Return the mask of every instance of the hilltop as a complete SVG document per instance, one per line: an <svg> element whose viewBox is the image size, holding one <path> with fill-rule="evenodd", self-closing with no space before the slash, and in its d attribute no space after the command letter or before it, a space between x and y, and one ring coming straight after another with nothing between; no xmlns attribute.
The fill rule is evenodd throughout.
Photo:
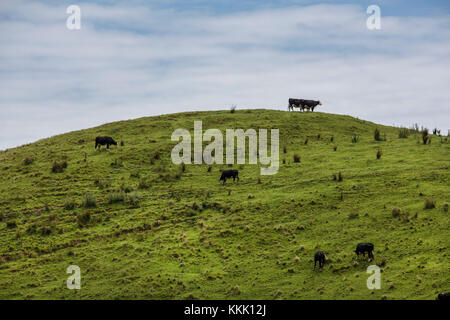
<svg viewBox="0 0 450 320"><path fill-rule="evenodd" d="M421 132L408 130L408 138L399 138L399 128L384 126L342 115L261 110L237 110L181 113L110 123L94 128L66 133L23 146L0 152L0 299L348 299L434 299L438 293L450 291L449 246L450 142L448 138L431 135L431 143L423 145ZM224 132L226 128L278 128L280 132L280 167L277 175L261 176L258 165L233 165L239 171L240 183L219 184L220 171L230 167L226 165L187 165L183 167L172 164L170 153L176 142L169 140L174 129L183 128L193 131L194 120L203 120L203 130L216 127ZM372 291L366 288L366 267L376 263L382 270L381 289ZM79 265L82 278L81 290L66 289L66 268L70 265ZM357 242L372 242L375 246L375 261L370 263L365 258L356 259L354 252ZM120 144L108 151L94 152L95 136L113 136ZM313 271L313 254L319 250L325 251L330 259L322 271ZM375 128L380 130L383 141L374 141Z"/></svg>

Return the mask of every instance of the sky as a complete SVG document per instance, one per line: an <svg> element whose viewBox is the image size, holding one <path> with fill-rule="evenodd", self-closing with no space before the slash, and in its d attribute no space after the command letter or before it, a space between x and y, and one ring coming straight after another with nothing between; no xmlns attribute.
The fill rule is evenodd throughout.
<svg viewBox="0 0 450 320"><path fill-rule="evenodd" d="M176 112L229 109L233 104L239 108L267 108L286 111L289 97L320 100L322 104L316 111L349 115L385 125L410 126L416 123L430 128L439 127L445 135L450 126L450 0L413 1L387 0L380 1L240 0L71 1L55 1L0 0L0 149L10 148L58 134L95 126L108 122ZM369 30L366 25L368 5L377 4L381 10L381 30ZM74 4L81 8L81 30L67 30L67 7Z"/></svg>

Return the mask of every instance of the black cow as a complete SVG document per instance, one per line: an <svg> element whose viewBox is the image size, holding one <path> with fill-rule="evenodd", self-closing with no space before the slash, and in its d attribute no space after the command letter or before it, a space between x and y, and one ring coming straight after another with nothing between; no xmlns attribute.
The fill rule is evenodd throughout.
<svg viewBox="0 0 450 320"><path fill-rule="evenodd" d="M100 151L102 145L106 145L108 150L110 145L116 145L117 147L117 143L113 138L109 137L96 137L95 142L95 148L96 150L98 146Z"/></svg>
<svg viewBox="0 0 450 320"><path fill-rule="evenodd" d="M318 252L316 252L314 256L314 270L316 266L317 261L318 263L319 261L319 268L322 269L325 262L326 262L327 258L325 253L320 251Z"/></svg>
<svg viewBox="0 0 450 320"><path fill-rule="evenodd" d="M221 178L220 176L219 182L223 182L224 185L225 183L227 178L233 178L233 180L234 182L237 177L237 181L239 181L238 170L224 170L223 172L222 170Z"/></svg>
<svg viewBox="0 0 450 320"><path fill-rule="evenodd" d="M294 106L295 108L299 108L303 111L304 110L303 103L304 105L304 101L303 99L299 99L289 98L288 112L289 111L294 110Z"/></svg>
<svg viewBox="0 0 450 320"><path fill-rule="evenodd" d="M313 113L315 107L318 105L322 105L321 101L309 100L303 100L303 108L306 108L309 112L310 108Z"/></svg>
<svg viewBox="0 0 450 320"><path fill-rule="evenodd" d="M364 257L366 252L367 252L370 259L373 259L374 257L373 253L374 249L374 245L371 243L358 243L356 248L355 253L356 253L358 257L360 253L362 253Z"/></svg>
<svg viewBox="0 0 450 320"><path fill-rule="evenodd" d="M288 108L289 112L291 110L293 111L295 106L295 108L300 108L303 112L306 108L309 112L310 109L313 113L315 107L318 105L322 105L321 101L310 100L300 99L289 98L289 103Z"/></svg>
<svg viewBox="0 0 450 320"><path fill-rule="evenodd" d="M444 293L438 294L437 300L446 301L450 301L450 292L446 292L448 293Z"/></svg>

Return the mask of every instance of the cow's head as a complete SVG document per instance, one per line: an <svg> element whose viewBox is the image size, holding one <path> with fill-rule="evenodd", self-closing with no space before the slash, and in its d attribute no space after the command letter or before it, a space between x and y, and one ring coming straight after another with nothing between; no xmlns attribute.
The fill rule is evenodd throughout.
<svg viewBox="0 0 450 320"><path fill-rule="evenodd" d="M321 105L323 104L321 102L320 99L318 104Z"/></svg>
<svg viewBox="0 0 450 320"><path fill-rule="evenodd" d="M112 144L116 146L119 144L115 141L113 140L112 140Z"/></svg>

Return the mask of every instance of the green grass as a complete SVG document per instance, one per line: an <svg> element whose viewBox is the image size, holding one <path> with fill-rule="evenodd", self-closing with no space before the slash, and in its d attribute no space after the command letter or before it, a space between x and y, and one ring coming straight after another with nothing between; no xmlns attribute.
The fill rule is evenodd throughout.
<svg viewBox="0 0 450 320"><path fill-rule="evenodd" d="M268 110L238 110L231 111L182 113L111 123L95 128L60 135L31 144L0 152L0 299L385 299L434 299L438 293L450 291L449 252L449 215L443 208L450 200L450 140L429 134L432 143L424 145L420 133L412 132L405 138L399 138L399 128L388 127L346 116L318 113L287 112ZM274 176L260 176L258 165L234 165L240 172L240 183L219 184L220 171L229 167L224 165L186 165L184 172L170 161L170 152L175 143L169 140L173 129L185 128L193 132L193 120L203 120L203 129L250 128L280 128L280 171ZM382 268L381 289L372 291L366 287L368 261L362 258L357 261L353 250L358 242L372 242L375 246L375 263ZM73 263L81 268L81 290L66 289L66 268ZM119 147L112 146L111 151L94 152L94 138L108 134L119 142ZM313 271L313 254L320 249L332 260L320 271ZM374 141L375 128L379 129L387 141ZM435 208L425 209L425 199L434 202ZM377 160L376 153L382 148L382 157ZM294 163L294 153L302 159ZM341 172L342 180L332 178Z"/></svg>

